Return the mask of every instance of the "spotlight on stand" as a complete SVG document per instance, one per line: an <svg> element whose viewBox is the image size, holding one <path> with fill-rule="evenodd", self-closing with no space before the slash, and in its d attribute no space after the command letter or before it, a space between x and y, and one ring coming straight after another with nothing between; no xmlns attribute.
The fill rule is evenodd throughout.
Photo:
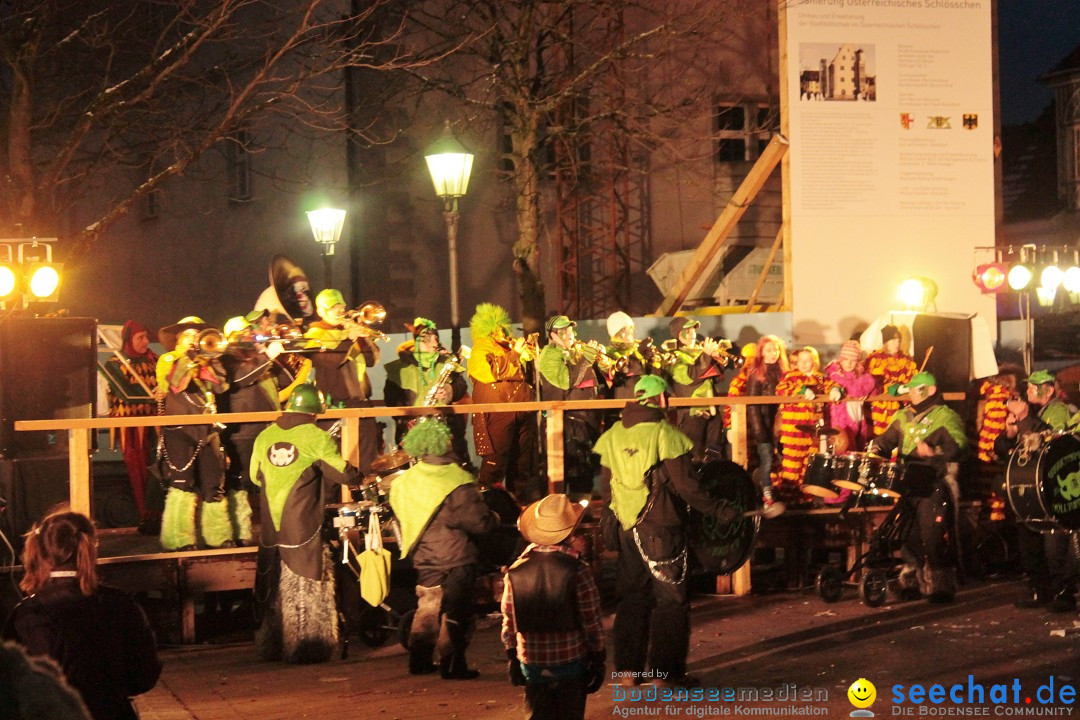
<svg viewBox="0 0 1080 720"><path fill-rule="evenodd" d="M977 266L973 274L973 281L980 291L985 294L1000 293L1005 289L1008 272L1008 268L1004 263L998 262L981 264Z"/></svg>
<svg viewBox="0 0 1080 720"><path fill-rule="evenodd" d="M1015 291L1021 291L1027 289L1033 278L1034 273L1030 266L1023 263L1017 263L1008 271L1008 283L1010 288Z"/></svg>
<svg viewBox="0 0 1080 720"><path fill-rule="evenodd" d="M935 302L938 291L936 283L928 278L922 277L913 277L906 280L899 286L898 297L907 309L925 312L933 306L936 310Z"/></svg>
<svg viewBox="0 0 1080 720"><path fill-rule="evenodd" d="M1078 256L1080 253L1075 249L1071 251L1071 258L1068 263L1068 267L1064 270L1062 278L1062 284L1067 293L1074 294L1080 293L1080 264Z"/></svg>
<svg viewBox="0 0 1080 720"><path fill-rule="evenodd" d="M60 281L60 266L50 262L41 262L35 261L27 264L25 270L26 285L29 293L27 300L34 302L56 302L58 298L58 292Z"/></svg>
<svg viewBox="0 0 1080 720"><path fill-rule="evenodd" d="M0 303L6 304L16 299L20 290L19 283L20 274L19 267L12 259L12 249L10 245L0 246L0 250L6 250L6 259L0 262Z"/></svg>

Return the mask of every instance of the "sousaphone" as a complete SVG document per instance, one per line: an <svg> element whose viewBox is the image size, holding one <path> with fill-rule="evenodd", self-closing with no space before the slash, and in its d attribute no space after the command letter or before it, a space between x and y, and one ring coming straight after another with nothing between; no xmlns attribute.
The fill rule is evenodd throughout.
<svg viewBox="0 0 1080 720"><path fill-rule="evenodd" d="M270 286L262 292L255 304L255 310L264 310L285 316L290 323L303 322L313 315L314 309L307 277L303 270L286 256L278 254L272 258L269 268Z"/></svg>

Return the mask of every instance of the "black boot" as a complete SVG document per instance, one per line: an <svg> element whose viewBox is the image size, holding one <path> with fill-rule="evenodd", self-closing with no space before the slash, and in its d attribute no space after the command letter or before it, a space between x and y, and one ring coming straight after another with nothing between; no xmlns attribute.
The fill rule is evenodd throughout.
<svg viewBox="0 0 1080 720"><path fill-rule="evenodd" d="M459 623L448 619L444 615L442 629L446 634L451 650L450 654L442 658L440 664L440 675L444 679L468 680L477 678L481 674L477 670L468 668L466 660L465 653L468 644L469 636L468 630Z"/></svg>
<svg viewBox="0 0 1080 720"><path fill-rule="evenodd" d="M1049 603L1049 611L1057 613L1075 613L1077 610L1077 603L1073 592L1067 590L1063 590L1056 595Z"/></svg>

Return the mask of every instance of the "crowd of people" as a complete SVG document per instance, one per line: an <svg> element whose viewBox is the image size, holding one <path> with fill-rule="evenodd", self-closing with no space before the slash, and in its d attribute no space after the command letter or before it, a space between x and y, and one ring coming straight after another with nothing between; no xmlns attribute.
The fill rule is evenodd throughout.
<svg viewBox="0 0 1080 720"><path fill-rule="evenodd" d="M596 583L574 536L589 498L602 499L613 529L605 541L618 557L612 661L619 682L693 685L685 669L690 632L687 523L689 508L725 523L739 522L745 512L705 491L695 470L712 455L724 454L731 413L714 407L669 409L668 397L783 396L791 402L747 405L749 461L762 497L755 514L767 519L821 498L806 494L806 466L815 453L861 453L902 463L908 480L926 489L911 500L916 515L902 549L903 563L895 589L902 595L949 603L956 592L959 467L972 447L985 467L1001 466L1025 437L1069 429L1079 419L1063 400L1053 374L1008 368L981 382L975 432L942 398L936 378L902 350L902 330L887 324L869 355L851 339L824 368L815 347L789 348L772 334L736 350L727 339L701 337L697 320L674 317L665 342L637 338L632 318L618 311L606 320L610 343L582 342L572 319L560 314L547 319L544 337L515 337L505 309L484 303L471 318L472 352L441 347L435 322L417 317L386 369L385 403L394 406L617 398L630 401L620 413L588 410L565 414L566 494L549 495L539 466L537 414L521 412L472 414L472 437L480 468L470 462L464 414L399 420L394 437L413 462L393 483L387 500L400 529L399 553L417 570L417 606L408 639L408 672L464 681L478 676L465 660L473 623L470 595L479 567L477 540L501 521L480 495L481 488L504 487L522 508L517 524L526 548L505 572L502 637L511 683L523 686L531 717L582 717L587 696L609 677ZM312 304L301 291L294 311L300 318L315 308L319 321L289 324L265 308L227 322L219 338L202 319L190 315L159 333L166 351L156 360L147 348L145 327L126 324L120 377L154 379L146 403L165 416L284 409L270 424L164 426L158 436L155 469L168 487L159 533L163 547L175 550L244 544L253 541L250 491L257 489L261 528L257 598L262 613L256 641L260 657L295 662L325 662L339 644L335 581L322 526L335 484L360 489L382 449L375 421L362 424L358 465L345 461L330 423L317 418L328 408L372 406L369 369L379 362L378 331L348 311L339 291L323 290ZM152 686L160 669L143 615L94 579L91 524L83 516L59 511L42 520L27 537L25 590L31 593L8 622L4 635L58 662L94 717L123 717L94 707L119 702ZM1021 606L1075 611L1076 560L1069 532L1036 533L1021 522L1021 551L1033 593ZM122 624L109 626L126 637L92 641L133 644L142 665L117 679L85 678L74 643L91 641L80 627L34 620L78 605L77 614L127 612ZM133 483L147 481L136 472L155 444L140 434L122 438ZM115 414L144 414L117 401ZM154 515L140 506L143 522Z"/></svg>

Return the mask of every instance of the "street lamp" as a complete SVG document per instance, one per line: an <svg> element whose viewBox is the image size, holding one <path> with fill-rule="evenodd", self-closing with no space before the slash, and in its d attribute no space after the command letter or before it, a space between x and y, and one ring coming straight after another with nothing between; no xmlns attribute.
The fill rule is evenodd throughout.
<svg viewBox="0 0 1080 720"><path fill-rule="evenodd" d="M315 241L321 246L324 260L325 288L333 287L332 273L333 257L335 253L335 247L340 238L344 223L346 211L341 209L324 208L306 212L309 220Z"/></svg>
<svg viewBox="0 0 1080 720"><path fill-rule="evenodd" d="M427 151L425 157L436 193L444 202L444 214L448 238L451 321L452 333L451 348L455 349L460 346L460 327L457 270L457 230L459 217L458 198L463 197L467 191L474 155L468 152L454 136L447 121L441 136Z"/></svg>

